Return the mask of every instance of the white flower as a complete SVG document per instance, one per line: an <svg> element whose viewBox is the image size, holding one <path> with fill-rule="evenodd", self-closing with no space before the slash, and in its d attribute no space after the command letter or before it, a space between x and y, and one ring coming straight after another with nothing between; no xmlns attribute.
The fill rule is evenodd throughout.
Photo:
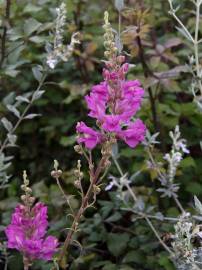
<svg viewBox="0 0 202 270"><path fill-rule="evenodd" d="M180 150L181 149L183 153L188 154L191 152L187 149L186 140L182 139L181 140L177 142L177 146L179 149Z"/></svg>
<svg viewBox="0 0 202 270"><path fill-rule="evenodd" d="M52 55L50 55L47 57L47 61L46 62L48 66L52 69L54 69L58 61L56 60L58 59L53 58Z"/></svg>
<svg viewBox="0 0 202 270"><path fill-rule="evenodd" d="M107 191L111 190L114 185L114 181L112 181L105 187L105 191Z"/></svg>

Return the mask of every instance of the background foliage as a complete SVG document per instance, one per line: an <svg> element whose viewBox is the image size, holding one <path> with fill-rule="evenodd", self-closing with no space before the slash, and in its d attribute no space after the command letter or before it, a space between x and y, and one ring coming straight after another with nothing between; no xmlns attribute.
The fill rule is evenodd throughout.
<svg viewBox="0 0 202 270"><path fill-rule="evenodd" d="M115 28L118 15L114 6L114 1L66 0L69 25L67 26L65 39L69 41L71 33L78 30L82 35L82 41L75 51L70 61L58 65L56 69L49 74L44 86L45 94L32 106L30 113L42 115L25 122L17 129L19 147L8 150L8 154L15 157L9 172L12 176L6 189L0 189L0 241L5 241L4 227L9 223L11 212L19 199L22 172L25 168L29 174L35 196L49 205L50 231L62 240L64 236L61 230L69 225L71 220L67 216L66 205L55 182L50 175L54 159L58 160L63 171L63 185L67 193L76 195L72 200L76 209L79 197L73 184L74 180L73 172L78 156L73 149L75 141L75 124L84 118L87 112L83 97L94 83L101 81L103 52L103 14L105 10L109 11ZM174 128L176 124L180 125L183 137L187 139L191 155L184 159L176 181L180 184L180 198L183 204L192 210L192 195L202 196L202 159L199 144L201 137L202 118L193 102L190 90L191 76L187 71L186 64L192 51L181 34L177 32L173 20L168 13L169 7L167 1L155 0L127 0L126 6L134 9L124 10L122 28L128 30L123 36L124 50L131 55L128 58L132 67L128 78L136 78L140 79L146 91L143 106L139 114L151 132L160 132L160 143L156 156L162 161L162 152L168 151L170 144L168 131ZM109 270L118 269L122 270L139 269L163 269L170 270L174 268L167 255L143 220L134 219L133 214L121 210L114 191L104 192L104 185L110 180L106 177L95 209L88 210L80 228L77 240L82 244L82 249L73 246L70 252L71 265L69 269L96 269ZM5 60L0 67L0 98L0 117L6 116L12 122L16 117L6 109L6 103L16 95L22 95L35 89L38 85L31 68L43 62L45 55L45 43L50 39L49 32L52 28L55 15L55 9L60 3L55 0L11 1L7 35ZM161 211L169 215L179 215L178 210L170 199L161 199L156 189L160 185L154 172L147 169L146 162L147 157L142 145L133 150L119 146L119 160L122 167L130 176L141 169L141 173L134 181L136 194L142 196L144 203L156 205L156 212ZM190 29L194 28L194 20L191 13L191 0L180 1L181 9L179 14ZM21 256L13 252L9 258L9 269L22 270ZM3 23L5 15L5 1L0 0L1 29L3 32ZM172 226L162 223L161 236L172 230ZM50 269L50 265L41 263L33 266L33 269ZM112 165L109 174L118 176L116 168ZM4 137L4 129L2 125L0 137ZM3 259L1 266L5 264Z"/></svg>

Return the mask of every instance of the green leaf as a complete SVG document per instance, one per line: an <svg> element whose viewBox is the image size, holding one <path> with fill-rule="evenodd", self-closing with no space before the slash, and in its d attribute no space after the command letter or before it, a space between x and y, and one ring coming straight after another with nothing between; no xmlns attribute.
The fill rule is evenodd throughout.
<svg viewBox="0 0 202 270"><path fill-rule="evenodd" d="M24 31L26 35L26 36L30 36L31 34L37 30L38 30L41 25L42 24L33 18L29 18L31 19L26 20L24 24Z"/></svg>
<svg viewBox="0 0 202 270"><path fill-rule="evenodd" d="M130 238L128 234L126 233L121 234L117 233L110 233L108 236L107 244L108 248L113 255L117 257L118 256L122 253L127 246L128 243Z"/></svg>
<svg viewBox="0 0 202 270"><path fill-rule="evenodd" d="M32 68L32 69L33 74L35 78L39 83L41 80L43 75L42 74L41 70L41 66L36 66Z"/></svg>
<svg viewBox="0 0 202 270"><path fill-rule="evenodd" d="M119 212L115 212L113 215L106 219L107 222L115 222L121 219L122 217L122 216Z"/></svg>

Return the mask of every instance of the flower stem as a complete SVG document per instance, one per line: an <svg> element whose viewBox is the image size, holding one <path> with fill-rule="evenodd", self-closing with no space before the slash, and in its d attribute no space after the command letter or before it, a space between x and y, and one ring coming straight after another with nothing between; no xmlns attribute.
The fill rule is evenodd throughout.
<svg viewBox="0 0 202 270"><path fill-rule="evenodd" d="M105 163L109 156L103 156L100 161L96 170L94 171L90 170L89 172L91 181L88 189L85 195L83 196L81 205L75 217L71 227L68 233L64 243L60 254L59 255L58 262L59 266L63 267L62 266L62 262L65 255L71 243L75 232L77 231L80 220L83 215L85 211L89 206L89 201L93 193L93 188L96 184L103 169ZM52 269L55 270L55 268Z"/></svg>

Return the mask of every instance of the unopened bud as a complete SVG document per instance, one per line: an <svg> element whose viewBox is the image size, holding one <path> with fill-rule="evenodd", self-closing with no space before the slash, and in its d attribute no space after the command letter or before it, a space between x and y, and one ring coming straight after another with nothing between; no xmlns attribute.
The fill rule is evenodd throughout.
<svg viewBox="0 0 202 270"><path fill-rule="evenodd" d="M25 201L26 199L26 195L22 195L21 198L22 201Z"/></svg>
<svg viewBox="0 0 202 270"><path fill-rule="evenodd" d="M31 204L33 204L35 200L35 197L30 197L29 200Z"/></svg>
<svg viewBox="0 0 202 270"><path fill-rule="evenodd" d="M74 148L75 152L76 152L81 155L83 154L83 153L82 149L80 145L75 145Z"/></svg>
<svg viewBox="0 0 202 270"><path fill-rule="evenodd" d="M100 187L95 185L94 184L93 189L96 194L99 194L101 191Z"/></svg>
<svg viewBox="0 0 202 270"><path fill-rule="evenodd" d="M51 172L51 176L56 179L60 178L62 174L62 171L60 170L54 170Z"/></svg>
<svg viewBox="0 0 202 270"><path fill-rule="evenodd" d="M28 187L26 187L25 190L26 193L32 193L32 189Z"/></svg>
<svg viewBox="0 0 202 270"><path fill-rule="evenodd" d="M117 57L117 61L120 65L121 64L125 62L125 56L121 55Z"/></svg>
<svg viewBox="0 0 202 270"><path fill-rule="evenodd" d="M76 188L80 188L80 181L78 180L77 179L74 183L74 184Z"/></svg>

